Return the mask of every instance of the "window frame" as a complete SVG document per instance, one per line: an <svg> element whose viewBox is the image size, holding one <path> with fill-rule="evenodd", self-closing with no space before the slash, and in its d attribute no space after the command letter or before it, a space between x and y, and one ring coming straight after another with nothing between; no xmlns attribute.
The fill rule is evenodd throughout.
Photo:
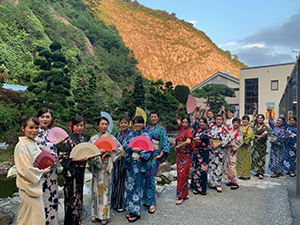
<svg viewBox="0 0 300 225"><path fill-rule="evenodd" d="M271 80L271 91L278 91L279 89L279 80ZM273 84L272 86L273 82L277 82L277 89L273 89Z"/></svg>

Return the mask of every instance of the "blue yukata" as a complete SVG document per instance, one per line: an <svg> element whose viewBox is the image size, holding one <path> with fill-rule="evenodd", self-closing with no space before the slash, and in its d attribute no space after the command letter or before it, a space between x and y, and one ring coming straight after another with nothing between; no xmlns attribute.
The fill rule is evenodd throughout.
<svg viewBox="0 0 300 225"><path fill-rule="evenodd" d="M125 150L125 156L124 154L126 173L125 183L124 202L125 208L129 213L136 214L140 214L141 208L144 192L145 185L146 173L150 166L153 158L153 151L147 151L143 150L138 153L132 151L132 148L128 146L130 142L134 137L141 136L145 136L151 139L149 135L143 131L138 133L134 131L130 133L124 141L123 146ZM137 159L137 154L142 158L139 162ZM154 144L153 145L153 149L155 149Z"/></svg>
<svg viewBox="0 0 300 225"><path fill-rule="evenodd" d="M297 126L292 127L287 123L285 124L286 134L286 145L284 149L283 162L283 168L286 172L294 174L296 174L296 162L297 142Z"/></svg>
<svg viewBox="0 0 300 225"><path fill-rule="evenodd" d="M58 223L58 177L56 165L53 165L49 173L43 176L44 178L43 187L42 185L43 193L43 197L45 212L46 225L57 225ZM34 139L42 151L46 151L51 153L56 159L58 158L57 151L57 149L55 145L49 141L48 137L49 129L45 130L40 127L38 136Z"/></svg>
<svg viewBox="0 0 300 225"><path fill-rule="evenodd" d="M157 204L156 203L156 195L155 193L156 189L155 178L160 163L164 162L167 158L169 154L170 148L170 142L166 132L164 128L159 124L158 123L155 127L151 126L146 127L144 131L149 134L154 144L155 148L153 159L151 163L151 165L146 174L146 183L144 199L145 204L149 206ZM159 155L163 150L164 153L161 158L156 161L155 157Z"/></svg>
<svg viewBox="0 0 300 225"><path fill-rule="evenodd" d="M114 209L124 209L124 188L126 172L125 166L124 153L125 155L124 148L121 157L114 163L113 178L112 192L111 205ZM132 132L129 128L124 134L121 130L114 135L120 143L122 146L126 137Z"/></svg>
<svg viewBox="0 0 300 225"><path fill-rule="evenodd" d="M284 128L284 126L280 127L277 127L273 119L272 118L269 120L269 124L272 129L272 138L276 138L276 141L272 143L271 144L270 153L269 168L273 173L277 173L278 174L283 172L282 164L283 164L284 143L285 141L286 131Z"/></svg>

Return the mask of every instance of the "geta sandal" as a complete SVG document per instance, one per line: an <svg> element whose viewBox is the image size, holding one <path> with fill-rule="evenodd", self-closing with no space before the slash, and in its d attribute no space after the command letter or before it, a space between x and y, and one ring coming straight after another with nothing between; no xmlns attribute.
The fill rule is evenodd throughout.
<svg viewBox="0 0 300 225"><path fill-rule="evenodd" d="M239 185L238 184L234 184L231 186L231 190L235 190L239 188Z"/></svg>
<svg viewBox="0 0 300 225"><path fill-rule="evenodd" d="M155 205L151 205L148 210L148 213L153 214L154 214L156 210ZM154 210L154 211L153 212L153 210Z"/></svg>
<svg viewBox="0 0 300 225"><path fill-rule="evenodd" d="M222 192L222 188L219 186L217 187L216 188L218 193L221 193Z"/></svg>
<svg viewBox="0 0 300 225"><path fill-rule="evenodd" d="M288 175L291 177L295 177L296 175L297 174L292 174L292 173Z"/></svg>
<svg viewBox="0 0 300 225"><path fill-rule="evenodd" d="M271 178L275 178L280 176L280 174L278 173L272 173L274 174L270 175Z"/></svg>
<svg viewBox="0 0 300 225"><path fill-rule="evenodd" d="M132 223L137 221L137 220L141 218L141 216L136 214L132 214L128 219L128 221Z"/></svg>

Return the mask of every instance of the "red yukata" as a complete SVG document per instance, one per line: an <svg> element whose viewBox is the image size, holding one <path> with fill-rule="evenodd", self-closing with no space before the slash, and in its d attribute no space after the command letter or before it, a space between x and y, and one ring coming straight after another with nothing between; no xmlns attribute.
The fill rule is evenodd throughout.
<svg viewBox="0 0 300 225"><path fill-rule="evenodd" d="M179 130L179 132L175 140L176 142L176 146L181 143L178 142L185 142L187 139L191 139L191 144L188 145L183 148L176 150L177 175L177 192L176 194L178 199L186 198L188 195L188 182L189 174L192 158L192 154L195 150L193 143L193 133L188 129L190 128L183 129L181 122L178 126Z"/></svg>

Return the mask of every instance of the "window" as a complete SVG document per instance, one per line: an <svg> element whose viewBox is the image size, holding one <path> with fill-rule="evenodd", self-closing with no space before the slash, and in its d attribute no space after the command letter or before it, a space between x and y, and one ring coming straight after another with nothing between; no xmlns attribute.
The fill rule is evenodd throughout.
<svg viewBox="0 0 300 225"><path fill-rule="evenodd" d="M277 91L278 89L278 85L279 87L278 82L278 80L272 80L271 83L271 90L273 91Z"/></svg>
<svg viewBox="0 0 300 225"><path fill-rule="evenodd" d="M239 91L239 88L233 88L234 91Z"/></svg>
<svg viewBox="0 0 300 225"><path fill-rule="evenodd" d="M258 78L253 78L255 79L245 79L245 114L253 114L254 109L253 107L253 103L258 103Z"/></svg>

